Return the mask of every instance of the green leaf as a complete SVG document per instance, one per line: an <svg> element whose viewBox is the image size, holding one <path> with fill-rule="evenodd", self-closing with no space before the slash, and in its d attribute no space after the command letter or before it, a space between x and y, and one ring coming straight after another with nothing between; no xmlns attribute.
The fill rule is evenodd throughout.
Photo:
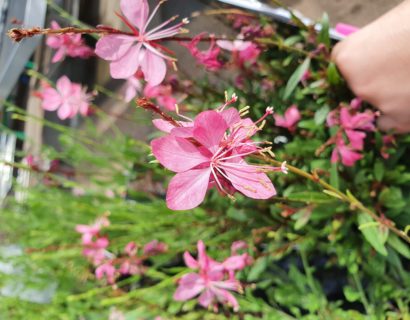
<svg viewBox="0 0 410 320"><path fill-rule="evenodd" d="M345 286L343 289L344 294L346 298L349 302L354 302L359 300L360 298L360 293L353 288L349 286Z"/></svg>
<svg viewBox="0 0 410 320"><path fill-rule="evenodd" d="M325 121L330 110L329 106L326 105L324 106L315 112L314 120L317 125L322 125Z"/></svg>
<svg viewBox="0 0 410 320"><path fill-rule="evenodd" d="M310 208L303 208L292 216L293 219L296 220L295 227L294 225L295 230L299 230L303 228L309 221L312 214L312 209Z"/></svg>
<svg viewBox="0 0 410 320"><path fill-rule="evenodd" d="M248 216L246 214L244 210L233 208L235 207L232 207L227 210L227 216L232 219L237 221L244 222L248 220Z"/></svg>
<svg viewBox="0 0 410 320"><path fill-rule="evenodd" d="M385 169L384 165L382 161L379 160L375 162L374 167L374 175L376 180L380 182L383 178L384 177Z"/></svg>
<svg viewBox="0 0 410 320"><path fill-rule="evenodd" d="M310 66L311 60L310 58L306 58L304 62L297 68L290 78L286 86L285 91L283 98L285 101L289 98L296 88L302 77L309 68Z"/></svg>
<svg viewBox="0 0 410 320"><path fill-rule="evenodd" d="M247 280L251 282L258 280L259 276L264 272L266 268L268 263L267 264L268 261L266 257L262 257L255 262L248 275Z"/></svg>
<svg viewBox="0 0 410 320"><path fill-rule="evenodd" d="M324 13L321 22L321 29L318 38L319 43L321 43L325 44L326 48L330 49L331 42L329 32L329 18L327 14L328 13Z"/></svg>
<svg viewBox="0 0 410 320"><path fill-rule="evenodd" d="M332 85L336 85L340 84L342 78L335 64L334 63L330 63L327 69L327 78L328 82Z"/></svg>
<svg viewBox="0 0 410 320"><path fill-rule="evenodd" d="M387 256L387 251L384 245L386 238L385 233L382 232L378 223L375 221L368 215L364 213L360 213L358 216L359 229L363 234L365 238L372 246L377 252L384 256Z"/></svg>
<svg viewBox="0 0 410 320"><path fill-rule="evenodd" d="M338 170L338 165L337 163L333 163L331 164L330 173L330 185L339 190L340 188L340 182Z"/></svg>
<svg viewBox="0 0 410 320"><path fill-rule="evenodd" d="M399 253L403 256L408 259L410 259L410 247L401 240L398 236L394 234L390 234L387 241L390 246Z"/></svg>

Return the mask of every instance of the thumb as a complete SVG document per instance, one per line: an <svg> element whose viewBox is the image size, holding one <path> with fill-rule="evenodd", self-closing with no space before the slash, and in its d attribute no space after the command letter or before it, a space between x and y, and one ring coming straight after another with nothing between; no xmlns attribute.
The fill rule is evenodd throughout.
<svg viewBox="0 0 410 320"><path fill-rule="evenodd" d="M407 124L407 126L404 125L393 117L386 115L382 115L378 120L378 127L383 131L389 131L393 130L397 133L405 133L410 132L410 128Z"/></svg>

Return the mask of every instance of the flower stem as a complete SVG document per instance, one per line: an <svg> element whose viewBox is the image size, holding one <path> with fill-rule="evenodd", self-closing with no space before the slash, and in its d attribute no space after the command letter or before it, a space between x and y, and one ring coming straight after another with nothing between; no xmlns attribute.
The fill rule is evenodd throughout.
<svg viewBox="0 0 410 320"><path fill-rule="evenodd" d="M288 170L293 173L320 185L328 194L337 198L344 202L349 204L351 208L356 210L367 214L380 224L386 227L391 231L408 243L410 244L410 238L404 231L400 230L394 226L392 222L384 218L379 217L378 215L368 208L361 202L357 199L348 191L345 193L335 188L328 183L318 177L315 173L311 174L307 172L290 165L287 165ZM257 158L267 161L276 166L281 166L282 162L271 158L259 157Z"/></svg>

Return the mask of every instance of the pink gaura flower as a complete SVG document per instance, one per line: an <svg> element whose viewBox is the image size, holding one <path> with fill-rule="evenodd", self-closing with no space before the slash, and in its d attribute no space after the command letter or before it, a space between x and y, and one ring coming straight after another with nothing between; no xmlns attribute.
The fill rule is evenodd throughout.
<svg viewBox="0 0 410 320"><path fill-rule="evenodd" d="M185 264L192 269L197 270L197 273L189 273L185 275L179 280L179 284L174 296L175 301L187 301L199 295L198 301L201 306L208 308L212 306L217 309L217 303L227 304L233 307L236 312L239 308L239 304L230 291L242 292L241 286L239 282L227 272L226 267L231 267L232 271L238 270L242 265L239 266L237 262L233 261L235 258L228 258L224 263L220 263L212 259L207 255L203 241L198 241L198 258L194 259L188 251L184 253Z"/></svg>
<svg viewBox="0 0 410 320"><path fill-rule="evenodd" d="M109 242L108 238L104 237L100 237L95 240L90 242L85 245L84 244L83 255L86 257L95 265L100 265L106 258L106 248L108 247L109 243Z"/></svg>
<svg viewBox="0 0 410 320"><path fill-rule="evenodd" d="M227 50L232 52L237 63L242 65L246 62L253 63L257 59L261 52L257 45L249 41L245 41L238 39L233 41L223 40L218 40L217 45L223 49Z"/></svg>
<svg viewBox="0 0 410 320"><path fill-rule="evenodd" d="M42 106L44 110L51 111L56 111L59 118L63 120L74 117L75 115L79 113L84 116L88 115L90 105L93 95L89 93L86 93L86 88L84 88L79 84L71 82L67 76L63 76L56 82L56 88L50 87L45 87L40 94L42 99Z"/></svg>
<svg viewBox="0 0 410 320"><path fill-rule="evenodd" d="M124 100L129 103L133 100L142 89L142 85L140 80L137 77L133 76L129 78L128 78L123 89Z"/></svg>
<svg viewBox="0 0 410 320"><path fill-rule="evenodd" d="M172 96L172 86L168 84L167 85L151 86L149 84L145 87L144 92L144 96L148 98L155 98L159 106L171 111L175 111L177 103L178 102L176 98Z"/></svg>
<svg viewBox="0 0 410 320"><path fill-rule="evenodd" d="M86 45L80 34L66 33L68 34L55 35L51 35L47 37L46 44L57 51L52 59L52 63L60 62L67 56L75 58L88 58L94 54L93 49ZM51 29L61 29L60 25L55 21L51 21Z"/></svg>
<svg viewBox="0 0 410 320"><path fill-rule="evenodd" d="M157 240L152 240L152 241L148 243L144 246L143 251L144 255L151 256L157 255L165 252L169 249L168 248L167 244L160 242Z"/></svg>
<svg viewBox="0 0 410 320"><path fill-rule="evenodd" d="M121 18L130 29L134 35L113 34L104 36L97 42L95 53L104 60L110 61L110 72L112 77L116 79L127 79L131 77L141 68L145 79L150 85L155 86L161 83L164 79L167 71L166 60L171 61L175 61L175 59L163 53L170 51L158 43L159 40L174 36L183 31L182 27L189 22L185 19L180 23L170 27L164 28L175 20L175 16L156 27L148 31L147 28L158 10L163 1L158 3L151 15L149 15L149 6L147 0L121 0L120 4L123 15Z"/></svg>
<svg viewBox="0 0 410 320"><path fill-rule="evenodd" d="M292 106L288 108L283 116L274 113L274 117L276 126L287 128L288 130L293 132L296 128L297 123L301 120L301 115L296 105L292 105Z"/></svg>
<svg viewBox="0 0 410 320"><path fill-rule="evenodd" d="M201 33L193 38L192 41L186 44L181 42L181 45L187 48L198 63L204 66L207 70L214 71L221 69L223 65L221 61L217 60L220 53L220 48L216 45L216 41L212 37L209 48L204 51L199 50L197 47L205 33Z"/></svg>
<svg viewBox="0 0 410 320"><path fill-rule="evenodd" d="M157 120L157 125L169 132L167 136L152 140L151 145L153 154L162 165L172 171L176 172L169 185L166 198L168 207L174 210L187 210L196 207L203 201L208 188L216 186L219 191L231 197L233 193L237 191L248 197L256 199L267 199L277 194L275 188L265 172L282 171L282 169L264 165L256 165L245 162L244 157L253 154L271 150L268 148L260 148L261 142L252 141L251 137L260 129L257 125L274 111L268 107L266 114L255 123L250 118L242 119L239 112L233 108L225 109L226 104L215 110L201 112L193 121L179 123L179 127L166 126L163 120Z"/></svg>
<svg viewBox="0 0 410 320"><path fill-rule="evenodd" d="M116 274L117 270L116 269L111 263L112 262L107 262L97 267L95 271L96 278L100 280L104 278L105 278L108 284L114 284L115 282Z"/></svg>
<svg viewBox="0 0 410 320"><path fill-rule="evenodd" d="M120 274L125 275L139 275L143 274L145 270L143 265L143 261L139 258L137 257L133 257L128 259L127 259L120 264L119 270Z"/></svg>
<svg viewBox="0 0 410 320"><path fill-rule="evenodd" d="M81 224L76 226L75 229L77 232L82 234L82 242L84 245L88 245L92 242L93 238L97 237L101 231L101 229L109 226L110 222L106 216L102 216L97 219L92 225L81 225Z"/></svg>
<svg viewBox="0 0 410 320"><path fill-rule="evenodd" d="M342 23L337 23L335 29L338 33L345 36L349 36L349 35L358 31L360 29L356 27L348 24Z"/></svg>
<svg viewBox="0 0 410 320"><path fill-rule="evenodd" d="M337 137L336 144L336 145L332 153L331 160L332 163L336 163L341 159L343 165L348 166L353 166L358 160L362 159L363 156L359 153L355 151L352 147L346 145L343 139L343 137L339 136L341 137Z"/></svg>

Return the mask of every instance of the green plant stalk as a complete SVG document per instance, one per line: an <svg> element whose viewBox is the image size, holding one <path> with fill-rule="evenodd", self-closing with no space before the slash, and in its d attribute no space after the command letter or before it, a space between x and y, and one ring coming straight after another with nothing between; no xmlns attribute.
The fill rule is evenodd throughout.
<svg viewBox="0 0 410 320"><path fill-rule="evenodd" d="M361 301L368 315L372 315L373 313L371 306L370 306L366 296L362 285L359 277L358 276L357 272L354 272L352 275L354 281L357 288L359 292Z"/></svg>
<svg viewBox="0 0 410 320"><path fill-rule="evenodd" d="M325 191L327 191L337 199L349 204L351 208L369 215L380 224L384 226L401 238L409 244L410 244L410 238L404 231L400 230L390 223L381 218L371 210L364 205L348 191L345 193L335 188L328 183L318 177L317 175L311 174L307 172L290 165L286 165L289 171L295 174L313 182L323 187ZM282 162L275 160L271 158L261 157L256 157L274 165L280 167Z"/></svg>

